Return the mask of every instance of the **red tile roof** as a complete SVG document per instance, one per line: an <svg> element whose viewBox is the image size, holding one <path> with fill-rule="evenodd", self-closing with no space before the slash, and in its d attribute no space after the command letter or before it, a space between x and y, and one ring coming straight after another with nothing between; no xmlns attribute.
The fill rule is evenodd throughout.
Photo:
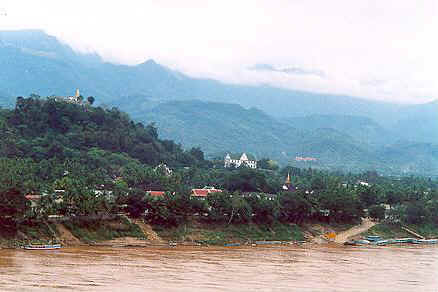
<svg viewBox="0 0 438 292"><path fill-rule="evenodd" d="M32 201L36 201L41 199L41 195L40 195L29 194L25 195L25 198L28 200Z"/></svg>
<svg viewBox="0 0 438 292"><path fill-rule="evenodd" d="M164 191L147 191L147 194L154 197L160 197L164 196L166 192Z"/></svg>
<svg viewBox="0 0 438 292"><path fill-rule="evenodd" d="M192 196L199 197L206 197L208 195L209 191L210 190L204 189L192 189Z"/></svg>
<svg viewBox="0 0 438 292"><path fill-rule="evenodd" d="M209 193L222 192L222 190L218 189L192 189L192 196L197 197L207 197Z"/></svg>

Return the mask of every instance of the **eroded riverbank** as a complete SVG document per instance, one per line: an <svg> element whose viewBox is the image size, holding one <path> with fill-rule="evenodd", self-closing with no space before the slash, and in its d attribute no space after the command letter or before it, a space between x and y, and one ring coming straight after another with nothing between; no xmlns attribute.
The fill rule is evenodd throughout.
<svg viewBox="0 0 438 292"><path fill-rule="evenodd" d="M136 220L120 217L116 219L104 221L69 221L65 222L36 224L32 227L21 228L14 237L7 239L0 238L0 247L18 248L33 241L47 242L52 241L60 242L64 247L81 246L138 247L180 245L204 246L249 245L262 241L274 241L289 245L296 243L307 243L320 244L328 242L326 235L331 232L336 234L334 241L338 243L344 242L350 238L359 238L365 235L378 235L386 238L388 234L394 237L409 237L409 234L398 225L378 224L367 219L356 225L316 224L306 224L302 225L275 223L269 225L251 224L204 224L197 222L193 222L175 227L151 226L140 219Z"/></svg>

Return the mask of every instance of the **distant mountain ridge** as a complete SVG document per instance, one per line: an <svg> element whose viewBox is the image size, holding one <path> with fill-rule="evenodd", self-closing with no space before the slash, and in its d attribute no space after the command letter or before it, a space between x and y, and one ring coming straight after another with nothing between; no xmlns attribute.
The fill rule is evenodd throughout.
<svg viewBox="0 0 438 292"><path fill-rule="evenodd" d="M376 146L387 144L395 142L398 138L395 134L384 128L373 120L367 117L346 115L308 115L310 116L284 118L282 121L297 128L307 130L315 130L321 128L331 128L349 135L353 137L358 141L371 145Z"/></svg>
<svg viewBox="0 0 438 292"><path fill-rule="evenodd" d="M413 173L432 174L438 170L438 145L405 142L391 143L387 140L383 141L379 134L389 135L392 134L368 118L343 116L319 116L307 117L294 121L308 121L308 127L299 128L291 126L293 121L280 121L255 108L247 109L235 104L229 104L193 100L189 101L171 101L159 104L146 112L141 119L146 122L155 122L160 130L160 136L182 142L187 147L201 147L212 157L223 155L225 150L237 153L246 152L254 154L257 159L268 157L278 160L283 164L287 162L293 165L303 167L313 167L327 169L336 169L354 172L373 169L389 174ZM370 127L374 136L370 134L369 138L374 140L367 142L359 132ZM315 160L307 160L294 159L298 157L309 157ZM333 121L339 121L345 120L345 124L336 125Z"/></svg>
<svg viewBox="0 0 438 292"><path fill-rule="evenodd" d="M74 88L79 88L86 92L99 97L100 101L107 103L129 96L146 96L154 100L182 100L193 99L240 104L245 107L257 107L276 117L300 116L312 114L337 114L364 115L385 123L394 120L393 115L401 106L345 96L312 93L276 88L269 86L253 86L226 84L215 80L192 78L164 67L150 60L136 66L118 65L103 62L96 54L80 54L41 31L2 31L0 35L3 45L0 46L0 63L2 70L0 81L4 88L0 89L11 97L37 92L43 96L55 94L66 95Z"/></svg>
<svg viewBox="0 0 438 292"><path fill-rule="evenodd" d="M106 63L97 54L81 54L41 31L26 30L22 31L0 31L0 106L13 106L16 96L27 96L31 93L37 93L42 96L57 95L72 95L77 87L88 95L94 95L98 104L119 107L140 121L156 121L164 135L188 146L200 146L210 154L226 150L238 152L245 151L253 153L259 157L270 156L287 161L294 161L294 155L319 156L320 167L395 169L416 172L426 169L429 173L435 169L436 152L434 143L438 142L438 102L419 105L405 106L368 100L346 96L312 93L284 89L263 85L257 86L226 84L217 80L193 78L165 67L152 60L133 66ZM286 68L286 73L301 74L313 72L299 72L294 68ZM280 70L275 68L261 66L263 70ZM419 149L417 154L413 149Z"/></svg>

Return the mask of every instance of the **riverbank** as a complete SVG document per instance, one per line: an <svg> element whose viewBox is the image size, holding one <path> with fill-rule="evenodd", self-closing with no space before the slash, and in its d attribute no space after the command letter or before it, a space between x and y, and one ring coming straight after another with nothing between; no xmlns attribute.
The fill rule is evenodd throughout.
<svg viewBox="0 0 438 292"><path fill-rule="evenodd" d="M120 216L111 220L85 220L73 219L57 223L41 222L30 222L25 225L21 225L15 234L0 232L0 247L7 248L17 248L32 242L59 242L64 246L77 246L84 245L122 247L134 246L138 247L170 245L214 245L218 246L251 244L257 242L280 242L287 243L306 242L316 244L328 243L324 235L332 231L337 234L335 242L344 241L348 239L358 239L370 235L378 235L384 238L391 238L412 237L409 233L402 229L400 225L381 223L377 224L373 222L364 220L361 224L312 224L308 223L303 225L289 224L277 222L270 225L258 224L211 224L192 222L175 227L151 226L140 220L132 220L124 216ZM427 238L438 238L438 228L434 226L408 226Z"/></svg>
<svg viewBox="0 0 438 292"><path fill-rule="evenodd" d="M37 243L58 242L65 246L92 245L101 242L112 240L118 238L131 238L146 239L146 236L139 226L133 223L127 218L123 216L119 216L109 220L91 220L71 218L60 222L36 221L28 221L18 225L15 228L2 226L0 228L0 247L5 248L17 248L30 243Z"/></svg>
<svg viewBox="0 0 438 292"><path fill-rule="evenodd" d="M425 238L438 238L438 226L433 225L429 224L416 225L414 224L403 226L399 224L380 223L370 228L368 231L361 233L359 237L364 237L372 235L380 236L382 238L401 238L416 237L401 227L406 227L411 230ZM352 239L357 239L356 237Z"/></svg>
<svg viewBox="0 0 438 292"><path fill-rule="evenodd" d="M124 216L111 220L86 220L72 219L54 223L44 222L28 222L19 226L16 232L0 232L0 247L6 248L17 248L31 242L45 242L54 241L59 242L65 246L91 245L108 246L139 246L176 244L197 245L222 245L230 243L244 244L259 241L280 241L285 242L310 241L313 237L321 234L329 227L318 225L304 225L300 226L293 224L275 223L270 225L246 224L208 224L196 222L192 222L175 227L151 226L140 220L131 220Z"/></svg>

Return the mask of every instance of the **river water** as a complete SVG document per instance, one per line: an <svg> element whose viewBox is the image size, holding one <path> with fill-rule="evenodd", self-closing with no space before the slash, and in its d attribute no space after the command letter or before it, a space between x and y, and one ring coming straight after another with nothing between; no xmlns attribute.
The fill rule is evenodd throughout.
<svg viewBox="0 0 438 292"><path fill-rule="evenodd" d="M432 247L343 247L326 245L304 247L290 246L210 248L202 247L148 248L117 248L95 247L66 248L55 251L0 250L0 291L166 291L349 291L422 291L438 291L438 247Z"/></svg>

